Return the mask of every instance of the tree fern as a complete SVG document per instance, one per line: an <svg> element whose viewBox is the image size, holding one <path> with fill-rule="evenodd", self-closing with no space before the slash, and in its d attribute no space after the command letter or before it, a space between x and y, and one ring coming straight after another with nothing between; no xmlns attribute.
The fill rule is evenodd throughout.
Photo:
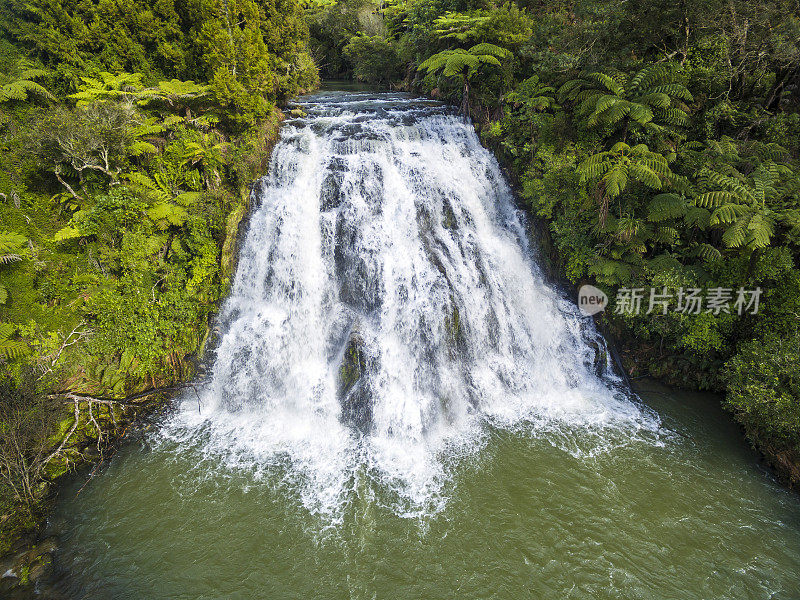
<svg viewBox="0 0 800 600"><path fill-rule="evenodd" d="M472 46L469 50L462 49L446 50L433 55L419 65L418 70L423 70L430 74L441 72L442 77L453 79L460 78L463 87L462 100L462 111L466 116L469 112L469 82L479 72L482 65L498 67L502 66L501 59L506 60L512 57L511 52L499 46L485 42Z"/></svg>
<svg viewBox="0 0 800 600"><path fill-rule="evenodd" d="M173 196L170 190L148 175L142 172L134 172L124 175L126 179L139 188L149 197L158 202L169 202Z"/></svg>
<svg viewBox="0 0 800 600"><path fill-rule="evenodd" d="M17 327L9 323L4 323L0 322L0 358L9 361L17 360L28 354L30 350L27 344L23 341L10 339L16 331Z"/></svg>
<svg viewBox="0 0 800 600"><path fill-rule="evenodd" d="M621 260L599 257L592 265L589 270L590 274L594 275L599 283L609 285L619 285L628 282L631 278L633 271L633 266Z"/></svg>
<svg viewBox="0 0 800 600"><path fill-rule="evenodd" d="M188 216L186 209L170 202L160 202L148 210L148 216L156 225L160 229L164 230L173 227L182 227Z"/></svg>
<svg viewBox="0 0 800 600"><path fill-rule="evenodd" d="M687 213L688 207L684 198L674 193L659 194L652 198L648 206L648 219L653 222L660 222L685 216Z"/></svg>
<svg viewBox="0 0 800 600"><path fill-rule="evenodd" d="M578 165L577 170L583 180L600 179L599 183L604 194L612 198L619 196L627 186L629 180L636 180L653 189L660 189L663 181L672 175L665 157L651 151L643 144L632 147L622 142L617 142L610 151L602 152L591 156Z"/></svg>
<svg viewBox="0 0 800 600"><path fill-rule="evenodd" d="M675 70L664 65L652 65L641 70L628 80L623 74L611 75L597 72L585 73L578 79L566 82L559 90L559 101L573 104L578 115L586 119L586 123L590 128L605 127L620 131L624 142L631 126L640 128L642 133L657 134L669 134L669 126L684 126L688 124L687 106L683 103L693 98L686 87L673 81Z"/></svg>
<svg viewBox="0 0 800 600"><path fill-rule="evenodd" d="M88 77L81 77L82 83L78 86L79 91L68 97L75 100L78 106L83 106L99 100L106 100L135 99L138 93L143 89L142 74L121 73L117 75L107 72L100 72L98 78Z"/></svg>
<svg viewBox="0 0 800 600"><path fill-rule="evenodd" d="M729 248L746 248L752 251L769 246L775 233L776 225L792 218L791 208L787 209L779 208L775 201L782 193L776 185L782 171L775 164L763 164L747 177L729 164L723 165L727 173L721 173L706 167L700 171L698 179L701 184L711 189L697 196L696 203L701 208L713 208L709 221L709 226L722 229L722 243ZM727 141L710 144L714 152L732 153Z"/></svg>
<svg viewBox="0 0 800 600"><path fill-rule="evenodd" d="M29 62L23 59L17 62L12 69L10 74L5 77L0 78L0 103L15 101L26 101L32 98L45 101L55 101L55 97L44 87L34 80L45 77L50 73L46 70L31 67ZM12 75L16 70L16 76Z"/></svg>

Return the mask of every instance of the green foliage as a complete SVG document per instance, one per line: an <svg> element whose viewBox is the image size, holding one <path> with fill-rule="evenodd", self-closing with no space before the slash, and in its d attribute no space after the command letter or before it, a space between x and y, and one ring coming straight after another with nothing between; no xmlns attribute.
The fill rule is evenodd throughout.
<svg viewBox="0 0 800 600"><path fill-rule="evenodd" d="M729 363L726 371L727 391L726 403L756 440L779 451L797 448L800 434L800 340L796 330L787 337L773 334L743 344L739 351Z"/></svg>
<svg viewBox="0 0 800 600"><path fill-rule="evenodd" d="M709 190L697 196L695 201L698 206L712 210L709 222L710 226L723 229L722 241L728 248L747 248L751 250L761 249L769 246L776 231L776 226L780 221L791 227L797 227L800 223L796 209L780 209L776 207L776 200L780 194L776 186L780 176L780 169L773 163L759 166L748 178L731 166L727 167L725 174L706 168L700 171L700 179Z"/></svg>
<svg viewBox="0 0 800 600"><path fill-rule="evenodd" d="M17 327L11 324L0 322L0 359L7 361L12 361L17 360L29 353L30 349L24 341L12 339L13 334L17 331Z"/></svg>
<svg viewBox="0 0 800 600"><path fill-rule="evenodd" d="M275 82L275 76L270 68L267 49L262 33L261 14L255 0L208 0L202 4L206 17L200 29L200 43L204 50L204 61L207 65L206 76L218 101L223 108L232 111L238 124L251 125L255 120L264 118L271 108L267 98Z"/></svg>
<svg viewBox="0 0 800 600"><path fill-rule="evenodd" d="M361 37L389 41L386 29L377 4L367 0L344 0L332 2L312 2L307 4L306 17L310 31L310 45L313 56L324 76L330 78L340 78L354 74L355 61L364 59L360 52L367 43L366 39L360 41L345 54L344 49L356 38ZM382 48L383 53L388 55L386 49ZM368 73L362 73L362 78Z"/></svg>
<svg viewBox="0 0 800 600"><path fill-rule="evenodd" d="M56 99L48 90L35 80L47 77L49 74L47 70L33 67L29 61L21 59L14 66L11 72L0 78L0 103L13 102L24 102L30 98L50 102Z"/></svg>
<svg viewBox="0 0 800 600"><path fill-rule="evenodd" d="M640 70L630 77L623 73L611 75L599 72L588 73L561 86L559 93L560 101L574 103L576 114L583 119L588 127L601 127L621 135L622 140L626 140L629 134L637 132L642 136L677 137L673 127L689 125L688 108L685 103L693 99L687 88L675 81L676 68L663 64L653 64Z"/></svg>
<svg viewBox="0 0 800 600"><path fill-rule="evenodd" d="M481 65L501 66L501 58L510 58L510 52L504 49L489 43L482 43L472 47L468 50L463 49L445 50L430 57L419 65L419 69L428 71L430 73L440 72L445 78L458 77L469 79L476 75Z"/></svg>
<svg viewBox="0 0 800 600"><path fill-rule="evenodd" d="M502 67L502 60L509 60L512 56L510 51L490 43L483 42L473 46L467 50L463 49L445 50L430 57L421 63L418 68L431 74L440 73L442 77L459 80L463 86L462 111L467 116L470 111L469 104L470 82L486 66Z"/></svg>
<svg viewBox="0 0 800 600"><path fill-rule="evenodd" d="M12 232L0 231L0 267L19 261L26 257L28 249L27 244L28 240L25 236ZM9 295L8 289L0 282L0 305L4 304L8 301Z"/></svg>
<svg viewBox="0 0 800 600"><path fill-rule="evenodd" d="M506 102L517 108L522 108L526 119L533 121L535 113L542 112L555 109L558 106L555 99L555 90L553 87L542 85L540 79L536 74L518 83L517 87L505 97Z"/></svg>
<svg viewBox="0 0 800 600"><path fill-rule="evenodd" d="M360 81L376 83L388 83L397 79L400 72L400 62L394 46L385 38L379 35L371 37L363 34L352 37L350 41L343 49L343 53L353 65L353 76Z"/></svg>
<svg viewBox="0 0 800 600"><path fill-rule="evenodd" d="M69 96L79 107L88 105L98 101L113 100L134 99L143 88L141 73L132 74L128 73L123 73L116 75L106 72L100 72L97 78L89 77L81 77L82 84L78 86L79 91Z"/></svg>
<svg viewBox="0 0 800 600"><path fill-rule="evenodd" d="M40 58L53 71L60 92L75 92L74 99L80 104L101 100L129 98L133 96L159 98L170 103L183 96L213 92L217 103L227 110L231 124L244 128L267 115L273 103L317 83L316 69L306 53L307 28L302 19L302 10L297 0L188 0L182 3L171 0L133 0L124 6L99 0L78 3L62 0L9 0L3 11L5 32L18 46ZM32 79L39 76L37 71L24 85L29 92L45 96ZM169 80L201 81L197 89L186 83L180 87Z"/></svg>
<svg viewBox="0 0 800 600"><path fill-rule="evenodd" d="M604 315L605 319L631 352L637 374L650 373L684 385L727 391L728 405L761 448L798 453L800 392L794 382L798 304L797 266L800 237L800 117L800 44L788 32L797 30L797 17L787 4L755 5L737 1L723 5L712 0L684 6L659 1L599 7L596 3L576 2L567 9L553 5L526 5L536 16L529 36L513 48L513 89L508 93L502 78L478 77L484 94L477 95L480 134L519 179L524 199L549 228L553 248L550 258L572 282L593 281L613 297L619 287L763 289L762 306L757 315L668 312L663 315ZM430 33L416 38L430 46L425 58L464 42L489 41L473 37L490 11L432 6L426 17L410 8L406 13Z"/></svg>
<svg viewBox="0 0 800 600"><path fill-rule="evenodd" d="M0 266L21 260L25 255L27 249L26 245L28 240L25 236L16 233L4 231L0 233Z"/></svg>
<svg viewBox="0 0 800 600"><path fill-rule="evenodd" d="M318 71L306 47L308 32L297 0L134 0L123 5L102 0L10 0L0 5L0 218L0 446L0 505L32 508L39 500L41 478L58 476L71 463L63 457L48 466L48 456L75 424L90 436L100 433L64 414L62 403L48 401L48 386L115 398L191 376L191 360L207 337L209 319L229 278L234 235L228 214L244 215L249 184L264 173L280 117L274 105L318 84ZM23 521L2 519L0 534Z"/></svg>
<svg viewBox="0 0 800 600"><path fill-rule="evenodd" d="M623 142L616 142L609 151L600 152L589 157L578 165L577 170L583 180L599 180L599 186L598 191L604 196L611 199L618 197L626 188L629 181L637 181L652 189L661 189L663 182L669 178L671 174L667 159L660 154L650 151L644 143L632 147Z"/></svg>
<svg viewBox="0 0 800 600"><path fill-rule="evenodd" d="M515 4L509 2L493 7L489 10L481 9L463 13L450 11L435 19L433 26L433 32L440 40L452 40L461 44L490 43L508 48L515 48L526 41L530 37L532 30L532 20Z"/></svg>

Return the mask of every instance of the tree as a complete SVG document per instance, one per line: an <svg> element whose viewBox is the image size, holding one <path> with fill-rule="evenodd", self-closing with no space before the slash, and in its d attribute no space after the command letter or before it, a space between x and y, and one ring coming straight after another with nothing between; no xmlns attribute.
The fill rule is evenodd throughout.
<svg viewBox="0 0 800 600"><path fill-rule="evenodd" d="M709 223L712 228L717 228L723 230L722 241L727 248L740 248L755 252L770 245L778 224L783 223L790 227L800 227L800 215L795 208L778 208L775 202L782 194L777 185L781 170L778 165L772 163L759 166L754 172L746 176L728 164L725 174L704 167L699 173L699 179L708 190L696 197L696 206L712 210Z"/></svg>
<svg viewBox="0 0 800 600"><path fill-rule="evenodd" d="M360 81L379 83L388 83L397 79L400 73L400 62L394 47L386 38L378 35L372 37L362 34L353 37L343 50L344 55L354 64L353 75Z"/></svg>
<svg viewBox="0 0 800 600"><path fill-rule="evenodd" d="M250 125L267 114L270 107L268 98L274 98L275 75L270 68L268 52L262 33L262 16L255 0L203 0L204 19L200 32L200 43L203 48L202 61L206 68L205 74L220 105L228 110L232 123L244 126Z"/></svg>
<svg viewBox="0 0 800 600"><path fill-rule="evenodd" d="M652 189L661 189L663 183L669 179L671 173L667 159L660 154L653 152L643 143L632 147L624 142L618 142L608 151L604 151L591 156L578 165L577 169L582 181L597 180L596 190L599 206L599 221L604 224L608 210L609 200L618 197L628 186L629 181L637 181Z"/></svg>
<svg viewBox="0 0 800 600"><path fill-rule="evenodd" d="M67 180L71 176L78 176L80 188L85 188L86 178L89 173L101 173L110 185L116 185L128 155L138 154L149 149L137 143L140 136L149 135L149 130L139 128L143 120L131 104L108 101L96 101L91 104L72 110L60 107L44 116L30 134L30 145L33 152L47 165L64 188L77 200L84 199Z"/></svg>
<svg viewBox="0 0 800 600"><path fill-rule="evenodd" d="M433 31L439 40L456 40L459 44L476 43L492 43L510 49L515 49L528 40L532 32L533 20L515 4L507 2L487 10L478 10L467 12L455 12L449 11L435 19L433 26Z"/></svg>
<svg viewBox="0 0 800 600"><path fill-rule="evenodd" d="M640 70L630 78L621 72L612 76L601 72L588 73L579 78L567 82L559 89L559 96L562 102L574 103L576 112L590 128L607 128L617 133L621 141L626 142L631 129L642 135L650 135L658 138L675 137L674 126L684 126L689 123L687 101L692 101L692 96L685 86L675 82L675 67L663 64L654 64Z"/></svg>
<svg viewBox="0 0 800 600"><path fill-rule="evenodd" d="M27 253L28 248L27 246L28 240L25 236L12 232L4 231L0 231L0 266L23 260ZM0 305L7 303L9 294L6 287L0 284Z"/></svg>
<svg viewBox="0 0 800 600"><path fill-rule="evenodd" d="M52 457L50 439L59 414L56 404L44 395L37 392L33 378L30 374L26 374L21 383L16 383L7 376L0 378L0 461L0 481L11 490L16 500L30 511L40 495L37 486L46 465Z"/></svg>
<svg viewBox="0 0 800 600"><path fill-rule="evenodd" d="M771 333L743 344L740 350L728 364L725 373L728 393L724 403L736 413L737 418L746 428L749 434L762 445L775 445L779 451L795 449L799 446L800 432L800 388L800 338L795 317L795 329L786 335Z"/></svg>
<svg viewBox="0 0 800 600"><path fill-rule="evenodd" d="M506 60L511 58L511 52L498 46L488 43L480 43L467 50L463 49L446 50L433 55L419 65L418 69L426 71L430 74L441 72L442 77L460 80L463 89L462 100L460 109L465 118L470 116L470 105L469 101L470 87L470 82L481 70L485 66L501 67L501 59Z"/></svg>
<svg viewBox="0 0 800 600"><path fill-rule="evenodd" d="M0 78L0 103L15 101L26 101L31 97L46 101L55 101L54 96L45 88L34 80L43 78L49 75L47 70L36 68L31 65L29 61L22 59L15 64L16 75L9 74Z"/></svg>

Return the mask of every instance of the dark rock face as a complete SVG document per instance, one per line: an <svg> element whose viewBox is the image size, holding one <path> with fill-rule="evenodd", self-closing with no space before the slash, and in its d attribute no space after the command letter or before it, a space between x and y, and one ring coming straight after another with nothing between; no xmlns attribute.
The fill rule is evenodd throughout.
<svg viewBox="0 0 800 600"><path fill-rule="evenodd" d="M47 538L34 545L26 546L30 541L22 539L16 551L0 559L0 594L3 598L18 599L37 597L51 598L51 595L35 593L38 584L48 579L52 573L52 555L58 546L55 538Z"/></svg>
<svg viewBox="0 0 800 600"><path fill-rule="evenodd" d="M381 265L374 251L370 251L361 243L363 234L354 224L354 220L347 212L340 212L337 218L336 225L334 256L337 278L340 285L340 300L358 311L369 313L380 308L382 294L381 283Z"/></svg>
<svg viewBox="0 0 800 600"><path fill-rule="evenodd" d="M367 367L367 362L364 350L364 339L355 329L348 338L339 372L337 393L341 406L341 420L346 423L364 432L369 428L372 420L372 402L371 395L365 375Z"/></svg>
<svg viewBox="0 0 800 600"><path fill-rule="evenodd" d="M342 188L344 173L347 167L346 161L340 157L335 157L330 160L328 166L327 173L321 187L321 211L326 212L338 208L342 203L344 196L342 192Z"/></svg>

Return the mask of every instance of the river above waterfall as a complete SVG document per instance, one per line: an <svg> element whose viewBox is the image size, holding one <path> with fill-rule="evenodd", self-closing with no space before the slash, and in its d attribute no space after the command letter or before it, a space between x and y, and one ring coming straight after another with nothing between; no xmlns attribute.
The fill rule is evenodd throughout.
<svg viewBox="0 0 800 600"><path fill-rule="evenodd" d="M613 372L603 340L566 296L544 281L525 224L494 157L480 145L472 127L442 105L401 94L326 91L302 100L306 116L285 122L268 174L258 185L232 291L219 316L220 335L207 382L181 400L167 420L123 448L97 477L64 489L48 529L60 537L56 586L65 597L93 599L428 598L796 598L800 592L800 502L765 473L713 399L650 386L637 397Z"/></svg>

